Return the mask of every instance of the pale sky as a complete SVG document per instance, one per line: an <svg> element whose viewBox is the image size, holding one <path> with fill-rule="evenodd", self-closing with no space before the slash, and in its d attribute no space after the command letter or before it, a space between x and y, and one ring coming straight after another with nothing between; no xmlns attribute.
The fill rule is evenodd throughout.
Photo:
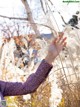
<svg viewBox="0 0 80 107"><path fill-rule="evenodd" d="M63 29L61 25L62 23L62 21L59 15L58 13L57 15L57 11L60 11L66 22L67 21L68 21L73 14L78 10L80 10L80 7L78 3L70 4L68 5L62 2L62 0L50 0L53 2L54 6L54 7L52 6L51 9L54 10L54 8L55 7L56 12L53 14L61 30ZM24 18L23 13L24 7L21 1L22 0L0 0L0 15L11 16L18 16L16 17L23 16ZM32 9L37 8L35 7L39 5L39 3L36 3L40 0L30 0L31 2L30 6L31 6ZM53 18L52 21L54 20Z"/></svg>
<svg viewBox="0 0 80 107"><path fill-rule="evenodd" d="M19 9L24 7L21 1L22 0L0 0L0 14L5 14L5 15L13 13L11 12L14 7L14 12L17 8L18 11ZM62 0L50 0L53 2L56 9L57 10L59 10L63 12L63 11L67 13L67 11L70 15L72 13L73 14L77 9L78 11L78 9L80 6L77 6L80 4L74 3L75 4L70 4L67 6L66 7L67 4L63 3ZM31 8L34 8L35 4L36 1L40 1L38 0L31 0ZM37 5L39 5L38 3ZM65 10L64 11L64 9L65 9Z"/></svg>
<svg viewBox="0 0 80 107"><path fill-rule="evenodd" d="M13 7L16 6L14 7L21 6L22 6L21 0L0 0L0 8L1 6L4 7Z"/></svg>
<svg viewBox="0 0 80 107"><path fill-rule="evenodd" d="M0 0L0 15L4 15L11 16L15 15L15 13L19 15L21 14L20 9L22 9L23 5L21 2L21 0Z"/></svg>

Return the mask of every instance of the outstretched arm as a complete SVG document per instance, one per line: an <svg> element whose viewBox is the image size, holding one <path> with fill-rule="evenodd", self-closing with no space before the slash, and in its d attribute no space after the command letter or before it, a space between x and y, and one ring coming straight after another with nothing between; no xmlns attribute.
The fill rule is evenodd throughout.
<svg viewBox="0 0 80 107"><path fill-rule="evenodd" d="M30 75L26 81L26 82L23 83L19 82L8 82L0 81L1 92L2 92L4 96L10 96L23 95L31 93L35 91L36 91L36 90L39 86L45 79L50 71L52 67L52 65L48 64L44 59L39 66L36 72Z"/></svg>
<svg viewBox="0 0 80 107"><path fill-rule="evenodd" d="M65 38L63 38L63 33L62 35L58 35L60 36L58 37L52 41L52 42L49 47L47 56L46 57L41 63L37 70L34 74L30 75L28 79L27 79L25 83L18 82L14 83L16 82L8 82L0 81L1 92L2 92L4 96L8 96L23 95L28 94L34 92L44 80L45 80L49 73L52 67L52 63L54 60L58 55L63 48L66 44L65 40L67 39Z"/></svg>

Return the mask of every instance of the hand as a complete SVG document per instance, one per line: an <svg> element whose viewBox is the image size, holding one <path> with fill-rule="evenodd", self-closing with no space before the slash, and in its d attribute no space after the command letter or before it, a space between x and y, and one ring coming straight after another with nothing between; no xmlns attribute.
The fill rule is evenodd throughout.
<svg viewBox="0 0 80 107"><path fill-rule="evenodd" d="M66 42L64 41L66 41L66 37L63 37L63 33L61 33L58 37L54 39L50 45L48 50L48 54L45 59L50 65L59 54L63 48L64 47L66 46Z"/></svg>

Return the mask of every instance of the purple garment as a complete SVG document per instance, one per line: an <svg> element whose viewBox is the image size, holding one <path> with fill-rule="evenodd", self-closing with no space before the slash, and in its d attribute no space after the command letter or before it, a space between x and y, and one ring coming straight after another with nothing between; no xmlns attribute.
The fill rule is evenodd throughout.
<svg viewBox="0 0 80 107"><path fill-rule="evenodd" d="M52 65L48 64L45 60L42 60L42 61L38 68L36 72L30 75L26 81L27 82L21 83L23 82L8 82L0 81L0 91L2 95L1 94L3 100L3 95L4 97L7 96L12 96L23 95L31 93L35 91L36 91L36 90L43 81L45 80L49 73L52 68Z"/></svg>

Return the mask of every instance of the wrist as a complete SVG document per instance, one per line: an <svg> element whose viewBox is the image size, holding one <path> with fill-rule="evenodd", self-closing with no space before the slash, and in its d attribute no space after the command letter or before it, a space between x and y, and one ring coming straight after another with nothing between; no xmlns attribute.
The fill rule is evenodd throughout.
<svg viewBox="0 0 80 107"><path fill-rule="evenodd" d="M54 58L51 58L51 57L47 55L45 58L45 61L51 65L52 65L52 63L54 60Z"/></svg>

